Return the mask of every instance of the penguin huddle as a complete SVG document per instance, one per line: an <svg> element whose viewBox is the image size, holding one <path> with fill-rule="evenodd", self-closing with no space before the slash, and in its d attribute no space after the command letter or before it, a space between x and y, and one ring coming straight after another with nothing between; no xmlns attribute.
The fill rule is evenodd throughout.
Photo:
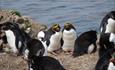
<svg viewBox="0 0 115 70"><path fill-rule="evenodd" d="M76 31L75 27L71 24L70 23L66 23L65 25L64 23L64 27L61 32L61 28L59 24L55 24L50 27L47 31L40 31L37 36L40 41L41 39L42 43L45 42L46 42L47 47L47 51L52 53L53 52L54 52L62 48L63 51L68 52L72 52L74 48L74 44L77 37Z"/></svg>
<svg viewBox="0 0 115 70"><path fill-rule="evenodd" d="M96 45L97 39L97 32L94 30L87 31L83 33L79 36L77 36L76 30L74 26L73 25L69 23L65 23L63 28L61 32L61 26L60 28L59 24L55 24L51 26L48 30L44 31L40 31L37 36L40 41L44 44L44 42L45 42L47 49L46 49L48 52L55 52L55 50L59 50L59 49L63 50L63 51L68 53L69 52L70 54L71 52L74 57L79 56L86 54L88 54L96 52L97 48L97 43ZM54 54L56 53L52 53Z"/></svg>
<svg viewBox="0 0 115 70"><path fill-rule="evenodd" d="M21 55L26 57L27 58L28 66L28 70L55 70L53 69L57 70L55 69L60 70L65 70L64 68L58 60L53 58L49 56L44 56L45 51L45 47L44 46L40 40L31 38L27 33L19 28L18 24L9 22L4 22L6 23L0 24L0 31L1 31L5 33L6 39L0 38L4 41L7 40L7 42L11 50L11 52L14 52L12 53L19 55L17 56Z"/></svg>

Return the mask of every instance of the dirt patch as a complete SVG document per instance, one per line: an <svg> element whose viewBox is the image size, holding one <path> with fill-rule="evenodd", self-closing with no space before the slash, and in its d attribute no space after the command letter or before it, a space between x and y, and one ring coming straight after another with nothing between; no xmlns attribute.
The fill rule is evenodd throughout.
<svg viewBox="0 0 115 70"><path fill-rule="evenodd" d="M52 55L50 53L50 56L55 58L59 60L63 65L66 69L67 70L94 70L94 68L98 58L97 56L97 52L92 54L88 54L75 58L74 58L70 55L64 54L66 53L61 52L61 53L57 55L58 56ZM0 57L0 70L27 70L27 65L26 61L25 61L20 57L10 56L12 55L6 54L1 54Z"/></svg>

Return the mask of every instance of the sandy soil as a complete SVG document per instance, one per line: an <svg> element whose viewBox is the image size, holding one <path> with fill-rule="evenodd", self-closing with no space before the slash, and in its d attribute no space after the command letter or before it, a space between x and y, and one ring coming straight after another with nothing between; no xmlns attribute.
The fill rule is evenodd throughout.
<svg viewBox="0 0 115 70"><path fill-rule="evenodd" d="M75 58L73 58L70 54L66 54L63 52L59 53L59 54L55 56L56 55L50 55L52 54L48 55L57 59L62 63L66 70L94 70L94 68L98 58L97 52L92 54L88 54ZM10 55L11 54L0 54L0 70L27 70L27 65L26 61L24 61L19 55L18 57Z"/></svg>

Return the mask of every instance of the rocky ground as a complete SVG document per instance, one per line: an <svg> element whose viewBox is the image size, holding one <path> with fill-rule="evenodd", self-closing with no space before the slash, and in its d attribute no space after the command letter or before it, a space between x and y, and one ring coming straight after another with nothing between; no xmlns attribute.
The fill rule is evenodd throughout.
<svg viewBox="0 0 115 70"><path fill-rule="evenodd" d="M59 54L55 56L56 55L51 55L50 53L50 56L55 58L59 60L63 65L66 69L67 70L94 70L94 68L98 58L97 56L97 52L92 54L87 54L79 57L73 58L70 54L66 54L63 52L59 53ZM27 64L25 60L23 60L19 55L18 57L10 55L11 54L1 54L0 57L0 70L27 70Z"/></svg>
<svg viewBox="0 0 115 70"><path fill-rule="evenodd" d="M59 54L55 56L56 55L52 55L50 54L49 56L53 57L59 60L63 65L66 69L67 70L94 70L94 68L98 58L97 52L92 54L88 54L75 58L72 57L71 54L66 54L63 52L59 53ZM0 10L0 24L4 23L2 22L7 22L7 21L19 23L21 29L22 28L26 30L24 31L28 31L28 27L29 28L32 30L28 33L33 37L35 37L37 32L39 32L41 30L46 29L46 26L41 24L34 21L28 17L22 16L19 12L12 10ZM23 57L18 56L18 57L10 55L11 54L1 53L0 54L0 70L27 70L27 65L26 61L21 58Z"/></svg>

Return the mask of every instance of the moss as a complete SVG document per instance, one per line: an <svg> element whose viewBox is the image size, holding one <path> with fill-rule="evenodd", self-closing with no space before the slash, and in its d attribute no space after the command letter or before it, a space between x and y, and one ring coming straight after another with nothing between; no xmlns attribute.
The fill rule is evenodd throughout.
<svg viewBox="0 0 115 70"><path fill-rule="evenodd" d="M15 10L13 10L11 11L12 15L14 14L20 17L21 17L21 13Z"/></svg>

